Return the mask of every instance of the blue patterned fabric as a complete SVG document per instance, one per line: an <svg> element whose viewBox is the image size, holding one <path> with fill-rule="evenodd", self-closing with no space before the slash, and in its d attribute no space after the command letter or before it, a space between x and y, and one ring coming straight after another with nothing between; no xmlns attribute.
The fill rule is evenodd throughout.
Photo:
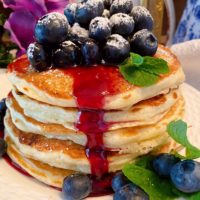
<svg viewBox="0 0 200 200"><path fill-rule="evenodd" d="M173 39L173 43L178 43L194 39L196 39L200 38L200 0L187 0L187 4L182 16L182 17L176 31L175 35Z"/></svg>

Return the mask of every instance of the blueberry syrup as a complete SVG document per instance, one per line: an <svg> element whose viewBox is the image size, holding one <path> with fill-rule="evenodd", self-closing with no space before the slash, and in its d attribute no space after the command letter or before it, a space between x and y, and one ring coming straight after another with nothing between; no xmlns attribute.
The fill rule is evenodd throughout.
<svg viewBox="0 0 200 200"><path fill-rule="evenodd" d="M77 129L83 132L87 135L87 141L86 150L85 148L86 155L90 162L91 167L91 171L93 175L100 176L108 172L108 166L107 155L105 149L104 150L103 134L108 128L108 127L103 120L104 113L103 111L89 110L80 110L79 113L79 119L76 125Z"/></svg>
<svg viewBox="0 0 200 200"><path fill-rule="evenodd" d="M85 150L86 155L90 163L92 176L93 175L100 177L108 172L108 165L107 154L104 143L103 138L103 134L108 130L109 126L104 120L104 111L103 109L105 101L105 97L112 94L117 92L112 80L117 80L111 78L115 73L116 75L117 68L112 66L101 66L83 67L83 66L65 70L64 72L70 74L73 78L74 82L73 89L73 93L76 99L79 110L79 117L76 124L76 128L87 135L87 144Z"/></svg>
<svg viewBox="0 0 200 200"><path fill-rule="evenodd" d="M13 71L21 73L26 73L30 64L30 62L28 60L26 55L24 55L20 57L8 65L8 72L13 72Z"/></svg>
<svg viewBox="0 0 200 200"><path fill-rule="evenodd" d="M112 175L107 174L109 169L107 155L103 139L103 134L109 129L109 125L104 120L104 113L105 97L109 95L115 94L119 91L120 87L117 88L115 87L118 74L118 68L111 66L94 66L90 67L86 67L80 67L68 69L64 71L72 76L74 81L73 89L73 93L76 99L79 110L79 116L76 124L76 128L87 135L87 142L85 150L86 155L90 163L92 176L93 176L93 194L105 194L111 192L111 187Z"/></svg>

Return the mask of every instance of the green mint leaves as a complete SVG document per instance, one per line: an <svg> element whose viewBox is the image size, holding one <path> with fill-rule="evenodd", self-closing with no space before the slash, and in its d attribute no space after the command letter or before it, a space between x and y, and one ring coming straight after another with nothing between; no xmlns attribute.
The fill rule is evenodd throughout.
<svg viewBox="0 0 200 200"><path fill-rule="evenodd" d="M162 200L160 199L167 200L173 200L177 198L178 196L177 194L173 193L173 187L171 183L166 179L162 179L157 176L153 171L144 168L135 164L126 164L122 170L125 176L135 184L139 186L141 188L149 195L149 199L152 200Z"/></svg>
<svg viewBox="0 0 200 200"><path fill-rule="evenodd" d="M176 121L174 121L169 124L167 128L167 131L170 136L178 143L185 147L186 149L186 154L185 158L190 159L195 159L200 157L200 150L192 145L188 140L187 135L187 125L184 121L180 120Z"/></svg>
<svg viewBox="0 0 200 200"><path fill-rule="evenodd" d="M124 78L129 82L137 86L145 87L150 86L154 84L158 81L161 74L166 74L170 71L167 63L165 60L148 56L143 57L139 55L134 53L130 53L130 57L125 60L120 66L120 71Z"/></svg>
<svg viewBox="0 0 200 200"><path fill-rule="evenodd" d="M151 170L151 169L147 167L150 166L150 161L152 160L152 156L148 156L138 159L137 163L131 164L126 164L122 170L124 174L128 179L141 188L149 195L149 199L152 200L176 200L182 198L180 199L191 200L199 200L200 198L200 192L193 193L189 194L178 191L173 185L170 180L171 179L163 179L159 177L156 173ZM142 164L147 163L144 165Z"/></svg>
<svg viewBox="0 0 200 200"><path fill-rule="evenodd" d="M154 155L146 155L136 160L135 163L125 165L122 171L126 177L145 191L149 196L149 200L173 200L181 198L188 200L200 200L200 192L193 193L189 194L181 192L174 187L170 179L162 179L152 170L151 163L154 158ZM180 144L186 148L186 156L184 157L180 155L179 156L184 159L195 159L200 157L200 150L192 145L187 138L187 124L181 120L173 121L167 126L167 132L176 142Z"/></svg>

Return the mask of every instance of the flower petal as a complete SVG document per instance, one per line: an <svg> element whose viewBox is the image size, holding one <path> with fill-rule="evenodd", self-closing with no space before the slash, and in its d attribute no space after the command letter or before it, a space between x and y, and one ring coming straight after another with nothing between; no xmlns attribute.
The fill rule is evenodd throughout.
<svg viewBox="0 0 200 200"><path fill-rule="evenodd" d="M69 0L45 0L45 4L47 8L48 12L54 12L54 11L63 13L63 11L66 6L69 2Z"/></svg>
<svg viewBox="0 0 200 200"><path fill-rule="evenodd" d="M36 24L36 20L34 16L27 10L17 10L10 14L9 18L4 25L4 28L10 31L11 35L11 40L18 45L20 49L21 49L24 53L30 43L34 41L34 36L33 38L35 25Z"/></svg>
<svg viewBox="0 0 200 200"><path fill-rule="evenodd" d="M10 8L14 10L23 9L25 9L29 11L37 18L39 18L47 12L47 9L45 5L45 1L43 0L1 0L5 8Z"/></svg>

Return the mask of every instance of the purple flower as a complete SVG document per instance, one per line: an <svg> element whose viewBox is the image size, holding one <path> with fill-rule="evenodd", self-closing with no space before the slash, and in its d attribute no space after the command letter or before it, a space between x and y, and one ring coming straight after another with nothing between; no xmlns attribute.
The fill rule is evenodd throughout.
<svg viewBox="0 0 200 200"><path fill-rule="evenodd" d="M4 24L4 28L10 31L11 36L11 40L19 46L20 50L18 53L18 55L24 54L29 44L34 41L34 28L37 21L40 17L47 13L55 11L60 12L62 13L65 7L68 3L68 0L0 0L3 4L5 8L11 8L13 11L10 15L8 19Z"/></svg>

